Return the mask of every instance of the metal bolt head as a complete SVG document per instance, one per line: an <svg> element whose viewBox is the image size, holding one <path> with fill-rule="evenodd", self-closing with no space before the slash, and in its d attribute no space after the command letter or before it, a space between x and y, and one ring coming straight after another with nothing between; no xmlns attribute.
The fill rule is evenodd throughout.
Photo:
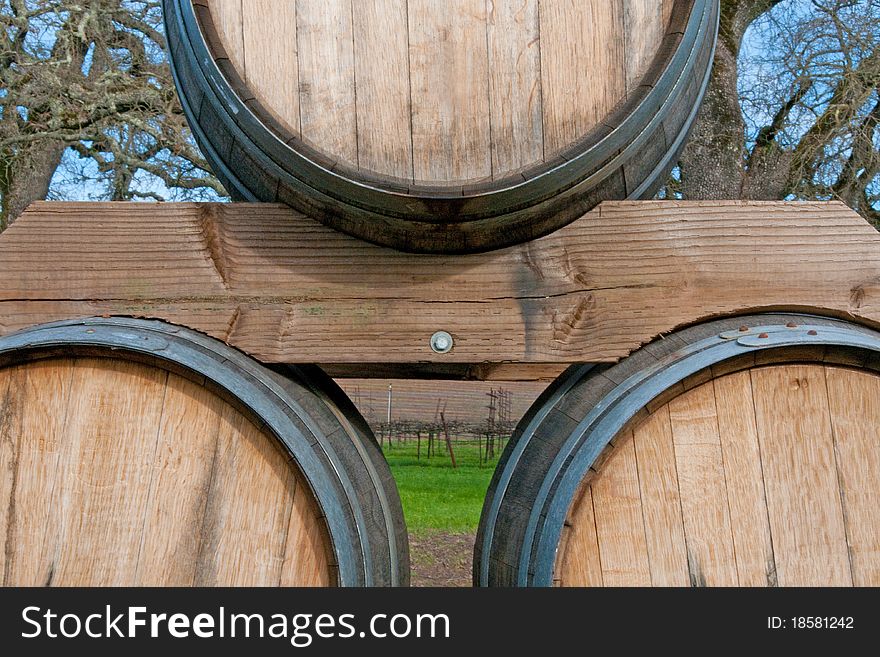
<svg viewBox="0 0 880 657"><path fill-rule="evenodd" d="M454 340L450 333L443 331L437 331L431 336L430 343L431 349L436 353L442 354L449 353L452 349L454 345Z"/></svg>

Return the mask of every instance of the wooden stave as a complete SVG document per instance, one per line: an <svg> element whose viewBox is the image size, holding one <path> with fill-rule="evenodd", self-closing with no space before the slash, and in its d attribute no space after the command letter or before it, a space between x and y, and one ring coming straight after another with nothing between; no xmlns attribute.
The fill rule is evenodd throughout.
<svg viewBox="0 0 880 657"><path fill-rule="evenodd" d="M209 6L199 0L164 0L166 26L174 76L192 131L219 178L237 200L281 201L332 227L368 241L406 251L430 253L465 253L486 251L534 239L562 227L609 198L650 198L666 179L686 141L708 83L718 24L718 0L680 0L660 52L636 91L593 130L557 158L526 175L518 175L487 184L467 185L457 189L422 187L355 174L307 146L274 136L283 130L253 96L225 57L213 61L209 42L222 51L218 36L201 33L200 22L210 25ZM228 113L221 98L236 103L239 96L243 99ZM246 175L238 176L232 171L232 163ZM253 182L250 188L242 182L243 177Z"/></svg>
<svg viewBox="0 0 880 657"><path fill-rule="evenodd" d="M564 526L579 490L579 484L590 471L596 471L614 448L613 441L623 431L636 425L654 410L693 387L731 373L775 364L804 363L846 366L880 373L880 332L849 322L810 315L781 313L728 318L697 325L657 339L615 365L571 366L539 399L517 427L492 478L486 498L474 550L473 582L475 586L553 586ZM681 352L701 340L726 332L738 333L742 327L787 327L792 324L849 333L862 343L859 347L844 346L818 336L805 346L755 348L731 358L717 360L687 376L668 379L669 386L643 406L619 409L620 429L606 434L587 435L598 423L584 418L591 409L613 405L612 392L627 379L631 381L660 365L680 364ZM567 440L579 433L578 453L567 455L559 473L549 472ZM539 488L547 493L547 501L539 510L534 507L534 497L540 494ZM529 426L529 420L543 414L551 419ZM564 433L554 432L554 422Z"/></svg>
<svg viewBox="0 0 880 657"><path fill-rule="evenodd" d="M409 552L398 547L407 535L399 500L392 477L363 418L352 414L353 406L337 404L338 395L326 383L328 377L308 368L291 376L281 376L226 345L190 330L158 321L121 318L93 318L40 325L0 338L0 369L39 360L77 356L117 359L156 367L208 387L213 393L245 414L258 427L274 436L310 487L313 498L322 512L332 547L338 586L406 586L409 581ZM364 509L378 508L394 516L382 522L364 516ZM382 534L382 526L395 528L392 541ZM356 430L346 427L339 417L345 417ZM369 464L361 460L366 453Z"/></svg>

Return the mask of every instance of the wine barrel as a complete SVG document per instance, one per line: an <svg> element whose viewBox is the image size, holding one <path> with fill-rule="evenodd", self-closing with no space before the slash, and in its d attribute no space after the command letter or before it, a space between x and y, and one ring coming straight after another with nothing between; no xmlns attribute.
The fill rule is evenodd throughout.
<svg viewBox="0 0 880 657"><path fill-rule="evenodd" d="M398 494L377 444L352 406L336 404L341 392L318 372L300 369L280 375L221 343L197 333L159 322L124 319L94 319L38 326L0 339L0 489L4 503L0 508L2 584L8 586L352 586L406 585L410 579L406 533Z"/></svg>
<svg viewBox="0 0 880 657"><path fill-rule="evenodd" d="M474 578L478 585L563 586L878 586L880 576L880 333L844 322L807 316L777 315L718 321L681 331L649 345L612 368L573 366L541 397L520 424L491 484L477 539Z"/></svg>
<svg viewBox="0 0 880 657"><path fill-rule="evenodd" d="M665 180L683 145L708 81L718 24L719 0L521 0L512 3L483 0L313 0L163 0L169 49L183 106L197 139L214 170L236 200L286 203L322 222L369 241L413 252L464 252L488 250L533 239L567 224L605 199L650 198Z"/></svg>

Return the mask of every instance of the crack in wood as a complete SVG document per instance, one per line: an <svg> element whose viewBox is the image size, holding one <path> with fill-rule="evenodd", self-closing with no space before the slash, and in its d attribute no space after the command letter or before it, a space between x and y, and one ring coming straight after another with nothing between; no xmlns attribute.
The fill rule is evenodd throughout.
<svg viewBox="0 0 880 657"><path fill-rule="evenodd" d="M521 246L519 251L521 255L521 262L527 269L533 273L537 281L543 281L545 276L538 259L534 257L532 246L534 242L529 242Z"/></svg>
<svg viewBox="0 0 880 657"><path fill-rule="evenodd" d="M229 343L235 333L238 324L243 312L241 303L235 307L235 308L230 318L223 340L224 342Z"/></svg>
<svg viewBox="0 0 880 657"><path fill-rule="evenodd" d="M767 559L766 573L768 586L773 588L778 587L778 574L774 556L770 555Z"/></svg>
<svg viewBox="0 0 880 657"><path fill-rule="evenodd" d="M595 299L592 294L581 297L570 311L561 316L556 312L553 313L552 327L552 341L564 344L569 342L572 334L583 329L586 323L585 319L595 307Z"/></svg>
<svg viewBox="0 0 880 657"><path fill-rule="evenodd" d="M217 218L217 214L224 211L218 204L212 202L199 206L198 217L199 224L205 248L206 254L218 276L220 282L227 291L229 287L229 273L227 269L224 251L224 238L221 231L221 223Z"/></svg>
<svg viewBox="0 0 880 657"><path fill-rule="evenodd" d="M698 588L703 588L707 587L706 579L696 555L689 551L688 554L688 561L689 579L691 587Z"/></svg>

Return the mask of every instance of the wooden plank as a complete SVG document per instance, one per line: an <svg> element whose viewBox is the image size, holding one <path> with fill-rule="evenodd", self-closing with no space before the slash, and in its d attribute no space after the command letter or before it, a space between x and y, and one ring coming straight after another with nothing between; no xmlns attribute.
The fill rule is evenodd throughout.
<svg viewBox="0 0 880 657"><path fill-rule="evenodd" d="M52 584L58 586L112 586L133 585L141 538L167 374L163 371L131 363L98 359L80 359L76 364L71 385L71 395L64 430L64 447L60 456L56 485L60 492L60 503L54 507L50 523L60 523L64 529L57 536Z"/></svg>
<svg viewBox="0 0 880 657"><path fill-rule="evenodd" d="M540 4L540 23L543 111L545 156L549 158L597 125L626 94L625 41L619 37L624 33L623 0L607 0L603 2L584 2L580 0L543 0Z"/></svg>
<svg viewBox="0 0 880 657"><path fill-rule="evenodd" d="M834 452L829 405L824 369L820 366L791 365L755 369L751 373L758 433L779 586L850 586L852 581Z"/></svg>
<svg viewBox="0 0 880 657"><path fill-rule="evenodd" d="M518 0L506 2L489 2L488 27L490 109L491 113L492 165L493 174L497 178L541 161L543 157L543 119L542 114L539 9L539 0Z"/></svg>
<svg viewBox="0 0 880 657"><path fill-rule="evenodd" d="M243 74L245 70L245 52L242 9L243 0L207 0L216 29L230 60L236 69Z"/></svg>
<svg viewBox="0 0 880 657"><path fill-rule="evenodd" d="M293 586L324 587L332 585L326 532L320 512L311 492L299 473L295 473L293 478L295 489L291 507L284 559L279 586Z"/></svg>
<svg viewBox="0 0 880 657"><path fill-rule="evenodd" d="M678 0L662 0L661 7L662 5L662 21L665 29L667 28L671 20L675 5Z"/></svg>
<svg viewBox="0 0 880 657"><path fill-rule="evenodd" d="M677 476L674 444L668 406L664 406L634 430L634 440L638 469L638 477L644 517L646 539L651 573L651 585L656 586L689 586L688 561Z"/></svg>
<svg viewBox="0 0 880 657"><path fill-rule="evenodd" d="M194 582L196 586L277 586L281 580L295 483L286 458L251 421L228 405L224 410L218 437L218 441L202 530L202 540Z"/></svg>
<svg viewBox="0 0 880 657"><path fill-rule="evenodd" d="M441 184L451 181L459 182L490 177L492 173L489 110L486 0L449 0L444 3L444 11L438 11L436 0L408 0L414 174L416 181Z"/></svg>
<svg viewBox="0 0 880 657"><path fill-rule="evenodd" d="M673 435L691 584L695 586L736 586L738 581L721 443L712 386L702 385L673 400L668 404Z"/></svg>
<svg viewBox="0 0 880 657"><path fill-rule="evenodd" d="M56 319L108 314L155 317L203 331L267 362L466 364L472 376L490 376L492 368L477 364L499 362L533 364L616 361L662 333L715 316L778 308L812 309L880 323L880 235L857 215L840 203L608 202L566 228L527 245L466 257L411 255L377 247L323 227L278 205L120 204L36 203L0 237L0 333ZM443 356L430 351L429 336L443 328L455 337L454 351Z"/></svg>
<svg viewBox="0 0 880 657"><path fill-rule="evenodd" d="M413 179L412 135L408 38L407 0L360 0L352 2L357 105L358 164L363 169L409 180Z"/></svg>
<svg viewBox="0 0 880 657"><path fill-rule="evenodd" d="M597 533L592 490L590 486L583 486L570 512L566 529L567 533L564 549L560 551L560 562L557 566L557 575L561 586L603 587L603 575Z"/></svg>
<svg viewBox="0 0 880 657"><path fill-rule="evenodd" d="M320 2L297 0L296 7L301 127L302 137L319 150L352 165L357 163L357 133L354 56L351 0L324 0Z"/></svg>
<svg viewBox="0 0 880 657"><path fill-rule="evenodd" d="M3 541L4 549L0 550L0 570L3 574L3 584L7 586L12 584L16 581L7 575L13 555L9 553L8 546L16 534L16 510L14 502L16 491L16 477L19 454L19 439L23 416L23 374L19 369L11 368L0 371L0 472L5 473L0 479L0 500L9 501L0 505L0 537ZM30 549L37 548L31 544Z"/></svg>
<svg viewBox="0 0 880 657"><path fill-rule="evenodd" d="M450 424L468 424L486 429L488 397L492 390L503 390L509 393L511 418L518 418L525 414L537 397L547 387L544 382L529 382L504 385L480 381L424 381L400 379L389 380L383 379L375 380L354 379L339 382L349 397L359 408L367 421L379 423L386 421L388 390L390 384L393 389L392 421L412 422L434 417L438 401L445 410L445 417Z"/></svg>
<svg viewBox="0 0 880 657"><path fill-rule="evenodd" d="M6 532L5 586L44 586L51 580L53 569L52 555L48 554L46 548L57 544L58 525L51 522L54 483L58 466L58 460L65 437L63 430L71 387L73 367L58 360L48 360L0 370L0 400L4 408L0 415L6 419L0 432L12 441L2 441L5 446L16 444L15 470L10 481L15 485L9 500L7 511L13 521ZM6 432L12 416L8 411L16 402L20 403L17 436ZM6 391L3 381L12 384L13 388Z"/></svg>
<svg viewBox="0 0 880 657"><path fill-rule="evenodd" d="M67 524L63 519L65 506L70 500L72 483L70 474L76 470L72 464L77 457L83 438L82 434L70 433L68 416L80 391L74 389L79 359L54 359L46 362L55 368L58 379L67 381L67 395L59 394L59 389L46 391L46 412L55 414L58 418L55 425L58 437L55 447L56 451L54 470L41 493L46 499L47 512L44 530L41 534L39 553L34 553L36 563L32 572L40 581L34 585L49 586L58 584L58 564ZM30 585L28 581L21 581L21 585ZM34 423L34 430L40 432L39 427ZM40 412L36 411L34 416L39 417ZM34 409L40 408L38 402ZM27 368L19 367L23 372Z"/></svg>
<svg viewBox="0 0 880 657"><path fill-rule="evenodd" d="M626 41L625 55L626 89L628 93L636 88L656 55L667 28L668 18L665 14L664 3L658 0L623 0L623 4Z"/></svg>
<svg viewBox="0 0 880 657"><path fill-rule="evenodd" d="M211 223L205 223L197 214L173 212L167 214L153 210L146 214L128 212L122 207L81 205L81 210L86 216L80 226L79 237L73 241L62 225L66 218L61 208L48 208L49 214L35 218L33 234L25 230L16 241L13 233L4 232L1 249L10 251L0 261L0 265L20 282L12 287L29 284L24 267L41 252L40 277L47 277L54 269L45 254L50 252L57 263L66 262L62 267L76 267L80 275L67 277L67 284L60 275L52 286L54 293L37 293L33 298L75 299L96 298L146 298L158 292L167 298L180 297L189 289L191 296L223 294L224 282L212 256L211 246L214 242L209 235ZM156 233L167 233L167 239L155 240ZM148 213L152 218L153 226L145 223ZM11 236L16 245L6 243L7 236ZM102 217L101 207L111 212Z"/></svg>
<svg viewBox="0 0 880 657"><path fill-rule="evenodd" d="M437 381L499 381L514 384L546 384L553 381L565 371L567 365L555 363L535 364L485 362L472 364L439 364L420 362L422 363L323 363L322 367L328 375L337 380L353 379L403 379L412 380L423 379Z"/></svg>
<svg viewBox="0 0 880 657"><path fill-rule="evenodd" d="M854 584L858 586L880 586L880 488L877 483L880 476L880 443L877 438L880 425L880 378L873 372L861 372L828 366L826 373L830 411L834 435L836 463L845 518L848 544Z"/></svg>
<svg viewBox="0 0 880 657"><path fill-rule="evenodd" d="M602 570L604 586L650 586L651 576L634 446L631 434L619 437L620 442L592 484L593 504Z"/></svg>
<svg viewBox="0 0 880 657"><path fill-rule="evenodd" d="M247 84L264 106L286 127L294 134L300 134L299 75L297 40L296 3L288 0L247 0L242 15L243 45L245 58L243 71Z"/></svg>
<svg viewBox="0 0 880 657"><path fill-rule="evenodd" d="M776 570L764 488L764 482L760 450L755 422L755 412L750 375L746 371L719 378L714 381L714 392L724 463L724 468L738 576L740 586L776 586Z"/></svg>
<svg viewBox="0 0 880 657"><path fill-rule="evenodd" d="M175 375L169 375L164 402L152 480L145 509L144 529L135 578L138 586L177 586L193 584L197 558L202 537L202 521L211 478L221 416L226 403L204 387Z"/></svg>

